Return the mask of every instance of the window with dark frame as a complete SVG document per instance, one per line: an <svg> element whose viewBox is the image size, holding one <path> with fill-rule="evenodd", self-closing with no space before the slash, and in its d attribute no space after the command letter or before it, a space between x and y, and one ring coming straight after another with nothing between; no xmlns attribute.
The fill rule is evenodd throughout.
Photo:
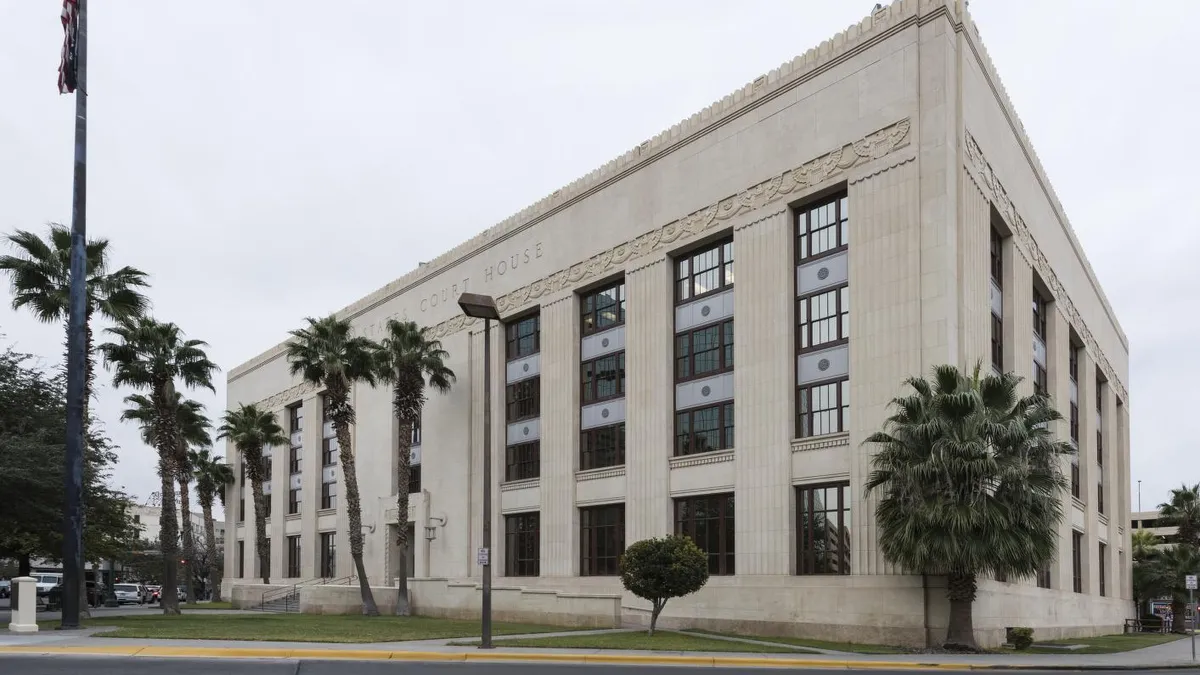
<svg viewBox="0 0 1200 675"><path fill-rule="evenodd" d="M300 536L287 536L287 569L286 578L299 578L301 575L301 557Z"/></svg>
<svg viewBox="0 0 1200 675"><path fill-rule="evenodd" d="M1071 461L1071 474L1070 478L1071 482L1071 493L1074 498L1081 498L1081 482L1080 467L1077 459L1073 458Z"/></svg>
<svg viewBox="0 0 1200 675"><path fill-rule="evenodd" d="M676 431L675 456L682 456L734 448L734 402L726 402L710 407L698 408L676 412Z"/></svg>
<svg viewBox="0 0 1200 675"><path fill-rule="evenodd" d="M625 351L609 354L581 364L581 398L583 405L621 397L625 395L626 383L625 358Z"/></svg>
<svg viewBox="0 0 1200 675"><path fill-rule="evenodd" d="M533 377L506 386L506 418L509 423L540 416L540 377Z"/></svg>
<svg viewBox="0 0 1200 675"><path fill-rule="evenodd" d="M1033 367L1033 382L1035 393L1042 396L1048 396L1047 370L1034 360Z"/></svg>
<svg viewBox="0 0 1200 675"><path fill-rule="evenodd" d="M416 419L411 422L410 446L421 446L422 430L421 419Z"/></svg>
<svg viewBox="0 0 1200 675"><path fill-rule="evenodd" d="M237 574L238 578L245 578L245 541L240 539L237 543Z"/></svg>
<svg viewBox="0 0 1200 675"><path fill-rule="evenodd" d="M614 576L619 574L619 560L625 549L625 506L623 503L581 508L579 509L580 521L580 576Z"/></svg>
<svg viewBox="0 0 1200 675"><path fill-rule="evenodd" d="M271 517L273 504L273 496L267 493L264 500L264 518L268 519Z"/></svg>
<svg viewBox="0 0 1200 675"><path fill-rule="evenodd" d="M1003 351L1003 326L1002 319L993 313L991 316L991 364L996 371L1003 373L1004 369L1003 363L1004 359Z"/></svg>
<svg viewBox="0 0 1200 675"><path fill-rule="evenodd" d="M729 493L675 499L674 504L675 535L689 536L707 556L710 575L733 575L735 571L734 495Z"/></svg>
<svg viewBox="0 0 1200 675"><path fill-rule="evenodd" d="M675 336L675 381L680 382L705 377L732 370L734 366L734 330L733 319L680 333Z"/></svg>
<svg viewBox="0 0 1200 675"><path fill-rule="evenodd" d="M1106 596L1106 572L1107 566L1106 562L1107 548L1106 543L1100 542L1098 546L1099 548L1098 568L1099 594L1102 597Z"/></svg>
<svg viewBox="0 0 1200 675"><path fill-rule="evenodd" d="M289 490L289 497L288 514L291 515L300 513L302 500L302 490L298 488Z"/></svg>
<svg viewBox="0 0 1200 675"><path fill-rule="evenodd" d="M540 575L540 512L535 512L505 515L505 576L514 577L535 577Z"/></svg>
<svg viewBox="0 0 1200 675"><path fill-rule="evenodd" d="M848 377L834 381L809 384L799 387L797 391L797 421L796 426L799 437L804 438L849 431L850 385Z"/></svg>
<svg viewBox="0 0 1200 675"><path fill-rule="evenodd" d="M301 468L303 436L303 406L301 402L288 408L289 428L289 474L296 474L301 473Z"/></svg>
<svg viewBox="0 0 1200 675"><path fill-rule="evenodd" d="M1073 589L1075 593L1083 593L1083 583L1082 574L1083 570L1082 559L1082 533L1076 531L1072 531L1072 558L1073 580Z"/></svg>
<svg viewBox="0 0 1200 675"><path fill-rule="evenodd" d="M849 482L796 487L797 529L797 575L847 575L851 573L850 566L851 556Z"/></svg>
<svg viewBox="0 0 1200 675"><path fill-rule="evenodd" d="M326 395L322 395L322 466L336 466L338 457L338 443L335 430L333 428L330 411L330 398Z"/></svg>
<svg viewBox="0 0 1200 675"><path fill-rule="evenodd" d="M1002 236L995 228L991 228L990 233L990 267L991 279L996 286L1002 289L1003 285L1002 281L1003 277Z"/></svg>
<svg viewBox="0 0 1200 675"><path fill-rule="evenodd" d="M614 425L589 429L581 431L580 456L580 470L585 470L624 465L625 461L625 447L626 441L625 422Z"/></svg>
<svg viewBox="0 0 1200 675"><path fill-rule="evenodd" d="M848 247L849 223L848 197L843 193L805 207L796 213L796 256L798 261L806 261L837 253Z"/></svg>
<svg viewBox="0 0 1200 675"><path fill-rule="evenodd" d="M1105 513L1104 500L1104 489L1103 478L1097 481L1097 512L1102 515Z"/></svg>
<svg viewBox="0 0 1200 675"><path fill-rule="evenodd" d="M1032 304L1033 324L1034 334L1044 342L1047 335L1047 315L1048 305L1047 301L1035 286L1032 292Z"/></svg>
<svg viewBox="0 0 1200 675"><path fill-rule="evenodd" d="M1038 570L1036 582L1037 587L1045 589L1051 589L1051 568L1049 563L1047 563Z"/></svg>
<svg viewBox="0 0 1200 675"><path fill-rule="evenodd" d="M1077 384L1078 378L1078 362L1079 350L1073 343L1069 348L1069 373L1070 381Z"/></svg>
<svg viewBox="0 0 1200 675"><path fill-rule="evenodd" d="M536 314L508 322L505 327L506 333L506 354L508 361L529 356L540 351L540 315Z"/></svg>
<svg viewBox="0 0 1200 675"><path fill-rule="evenodd" d="M676 259L676 303L682 303L721 291L732 286L734 281L733 266L733 239L727 239L691 252Z"/></svg>
<svg viewBox="0 0 1200 675"><path fill-rule="evenodd" d="M606 330L625 323L626 302L624 278L581 296L581 335L585 336Z"/></svg>
<svg viewBox="0 0 1200 675"><path fill-rule="evenodd" d="M797 325L797 350L802 353L845 343L849 340L849 288L847 284L836 288L823 290L798 298L796 307Z"/></svg>
<svg viewBox="0 0 1200 675"><path fill-rule="evenodd" d="M336 481L322 482L321 503L321 510L337 508L337 485Z"/></svg>
<svg viewBox="0 0 1200 675"><path fill-rule="evenodd" d="M319 570L320 576L325 579L332 579L336 577L336 533L332 532L324 532L319 534L320 541Z"/></svg>
<svg viewBox="0 0 1200 675"><path fill-rule="evenodd" d="M505 481L512 481L536 478L540 477L540 440L525 443L506 446L505 469Z"/></svg>
<svg viewBox="0 0 1200 675"><path fill-rule="evenodd" d="M422 492L422 477L421 464L415 464L410 466L408 487L408 494L416 494Z"/></svg>
<svg viewBox="0 0 1200 675"><path fill-rule="evenodd" d="M245 518L245 508L246 500L243 494L239 499L237 515L237 522L244 522Z"/></svg>

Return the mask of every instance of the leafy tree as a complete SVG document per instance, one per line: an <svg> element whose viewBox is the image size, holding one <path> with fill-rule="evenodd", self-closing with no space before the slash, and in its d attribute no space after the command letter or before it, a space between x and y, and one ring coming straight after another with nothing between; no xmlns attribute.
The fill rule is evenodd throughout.
<svg viewBox="0 0 1200 675"><path fill-rule="evenodd" d="M1145 603L1149 600L1164 594L1166 585L1159 554L1159 546L1163 543L1160 537L1148 530L1141 529L1132 531L1131 540L1132 583L1133 597L1140 617L1145 613Z"/></svg>
<svg viewBox="0 0 1200 675"><path fill-rule="evenodd" d="M159 457L162 504L160 540L164 557L164 586L168 589L177 588L178 538L178 524L175 506L175 481L182 438L175 384L177 379L190 388L202 387L213 390L212 377L217 367L206 355L204 341L184 339L182 330L173 323L157 321L149 317L139 317L107 330L120 341L102 344L99 348L114 373L113 384L117 387L126 386L149 391L155 417L151 427ZM179 614L179 608L176 593L165 592L161 603L165 614Z"/></svg>
<svg viewBox="0 0 1200 675"><path fill-rule="evenodd" d="M428 336L415 322L391 319L386 325L387 335L382 341L376 355L379 381L392 385L393 407L399 426L399 441L397 451L398 514L400 514L397 541L399 552L397 558L398 598L395 615L408 616L411 612L407 584L407 563L408 529L405 522L409 511L409 495L408 490L411 468L411 443L414 426L419 425L423 406L426 400L425 391L426 384L441 393L448 393L455 378L454 373L444 364L450 355L442 349L439 341Z"/></svg>
<svg viewBox="0 0 1200 675"><path fill-rule="evenodd" d="M688 595L699 591L706 583L709 577L707 557L689 537L674 535L661 538L651 538L636 542L627 548L620 560L620 574L623 585L631 593L652 603L651 619L648 634L653 637L658 618L669 599Z"/></svg>
<svg viewBox="0 0 1200 675"><path fill-rule="evenodd" d="M350 322L331 315L322 319L307 318L307 327L291 331L287 351L291 374L301 374L305 381L325 389L329 402L330 417L336 434L345 490L351 552L358 578L363 602L363 614L377 617L378 609L372 594L363 560L363 537L360 499L350 429L355 421L355 411L350 402L351 386L358 381L374 386L377 379L377 353L380 347L368 338L351 336Z"/></svg>
<svg viewBox="0 0 1200 675"><path fill-rule="evenodd" d="M205 528L206 549L204 553L203 575L210 582L213 601L221 601L221 582L223 569L222 558L219 554L216 541L213 513L214 498L219 498L223 507L225 503L226 486L234 481L232 469L224 462L222 456L213 456L208 448L200 448L189 452L189 462L193 470L196 483L197 495L201 505Z"/></svg>
<svg viewBox="0 0 1200 675"><path fill-rule="evenodd" d="M269 549L266 537L266 498L262 484L270 478L266 474L263 449L272 446L282 446L288 443L274 413L261 410L254 404L241 404L238 409L226 412L216 440L230 440L241 454L246 473L251 482L253 499L255 509L256 548L263 584L269 584Z"/></svg>
<svg viewBox="0 0 1200 675"><path fill-rule="evenodd" d="M1173 633L1186 633L1184 619L1189 596L1185 581L1186 574L1200 574L1200 551L1195 547L1182 543L1169 547L1165 547L1158 552L1157 559L1148 572L1153 580L1151 583L1165 595L1169 595L1172 602L1171 606L1174 617Z"/></svg>
<svg viewBox="0 0 1200 675"><path fill-rule="evenodd" d="M1068 484L1060 469L1061 457L1074 451L1069 445L1053 438L1048 425L1062 418L1043 395L1021 398L1015 393L1021 378L1011 374L981 376L978 364L970 376L949 365L935 367L931 381L916 376L905 381L912 393L892 400L893 412L881 430L865 441L879 446L866 485L867 492L882 491L876 512L881 550L889 561L916 573L947 576L950 613L945 648L976 650L971 610L980 574L1029 577L1055 558L1058 526L1062 516L1061 497Z"/></svg>
<svg viewBox="0 0 1200 675"><path fill-rule="evenodd" d="M1184 483L1180 488L1172 489L1168 501L1159 505L1161 524L1168 526L1176 526L1178 530L1177 539L1179 543L1194 547L1200 547L1200 483L1189 487Z"/></svg>

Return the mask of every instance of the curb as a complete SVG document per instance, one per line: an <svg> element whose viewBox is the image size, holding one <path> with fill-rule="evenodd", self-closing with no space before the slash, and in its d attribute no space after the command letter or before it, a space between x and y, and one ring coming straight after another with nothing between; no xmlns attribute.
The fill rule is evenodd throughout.
<svg viewBox="0 0 1200 675"><path fill-rule="evenodd" d="M0 657L17 654L38 655L77 655L224 659L392 660L414 662L471 662L476 663L519 662L535 663L540 662L623 665L662 665L716 667L808 668L862 670L963 670L1110 671L1196 669L1192 664L1162 665L1158 666L1029 664L1024 665L914 662L910 661L870 661L722 656L665 656L608 654L547 654L506 652L466 653L372 650L336 650L314 649L180 647L139 646L0 646Z"/></svg>

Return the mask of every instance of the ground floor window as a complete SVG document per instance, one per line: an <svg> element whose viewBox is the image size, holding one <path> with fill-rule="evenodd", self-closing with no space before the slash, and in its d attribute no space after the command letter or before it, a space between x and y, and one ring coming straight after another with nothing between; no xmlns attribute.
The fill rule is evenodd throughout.
<svg viewBox="0 0 1200 675"><path fill-rule="evenodd" d="M850 574L850 557L851 556L849 482L797 487L796 492L797 520L797 573L805 575L814 574Z"/></svg>
<svg viewBox="0 0 1200 675"><path fill-rule="evenodd" d="M619 572L619 560L625 549L625 504L611 504L580 509L580 576L616 576Z"/></svg>
<svg viewBox="0 0 1200 675"><path fill-rule="evenodd" d="M287 539L287 578L299 578L301 575L301 555L300 536L289 536Z"/></svg>
<svg viewBox="0 0 1200 675"><path fill-rule="evenodd" d="M332 579L336 577L336 533L332 532L324 532L319 534L319 544L320 548L319 563L319 573L322 578L328 579Z"/></svg>
<svg viewBox="0 0 1200 675"><path fill-rule="evenodd" d="M540 514L536 512L505 515L505 576L516 577L532 577L539 576L540 547Z"/></svg>
<svg viewBox="0 0 1200 675"><path fill-rule="evenodd" d="M1073 580L1073 589L1075 593L1083 593L1082 570L1082 532L1072 531L1072 558Z"/></svg>
<svg viewBox="0 0 1200 675"><path fill-rule="evenodd" d="M237 574L238 578L245 578L245 541L241 540L237 542Z"/></svg>
<svg viewBox="0 0 1200 675"><path fill-rule="evenodd" d="M735 573L734 494L719 494L676 499L674 505L675 534L691 537L700 549L707 554L710 575L731 575Z"/></svg>
<svg viewBox="0 0 1200 675"><path fill-rule="evenodd" d="M1102 541L1099 545L1098 573L1099 587L1099 596L1106 596L1106 566L1107 546Z"/></svg>

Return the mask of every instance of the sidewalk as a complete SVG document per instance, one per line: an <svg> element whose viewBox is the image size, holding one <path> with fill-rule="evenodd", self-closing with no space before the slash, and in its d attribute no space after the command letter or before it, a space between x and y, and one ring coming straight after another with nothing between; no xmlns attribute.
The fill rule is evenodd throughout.
<svg viewBox="0 0 1200 675"><path fill-rule="evenodd" d="M94 628L77 632L44 631L31 635L16 635L0 630L0 659L9 654L92 655L151 657L395 660L426 662L437 661L506 662L510 661L605 664L876 669L908 669L1143 670L1163 668L1198 668L1191 658L1191 641L1186 639L1125 653L1098 655L1078 655L1068 654L1036 655L1008 654L964 655L944 654L866 655L843 653L811 654L768 654L502 648L503 640L495 640L498 648L490 650L448 645L448 640L362 644L97 638L90 635L105 629ZM527 637L546 637L557 634L540 634Z"/></svg>

